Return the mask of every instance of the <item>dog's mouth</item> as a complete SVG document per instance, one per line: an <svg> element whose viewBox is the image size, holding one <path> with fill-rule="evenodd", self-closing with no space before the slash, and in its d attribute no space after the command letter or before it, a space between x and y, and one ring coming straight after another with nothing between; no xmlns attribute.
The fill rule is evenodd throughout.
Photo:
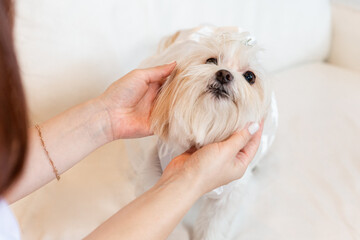
<svg viewBox="0 0 360 240"><path fill-rule="evenodd" d="M209 85L208 88L207 92L211 93L216 98L218 99L223 98L229 98L230 96L228 92L224 87L223 85L211 84L213 85Z"/></svg>

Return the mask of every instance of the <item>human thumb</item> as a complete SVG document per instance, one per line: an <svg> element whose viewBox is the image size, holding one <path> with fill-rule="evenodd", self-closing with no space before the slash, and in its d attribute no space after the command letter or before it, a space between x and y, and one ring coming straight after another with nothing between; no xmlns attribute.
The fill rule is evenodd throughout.
<svg viewBox="0 0 360 240"><path fill-rule="evenodd" d="M243 148L244 148L251 138L253 134L255 134L259 128L260 127L258 123L255 123L251 124L245 128L239 131L237 131L233 134L226 140L222 142L223 147L226 148L231 155L235 155Z"/></svg>
<svg viewBox="0 0 360 240"><path fill-rule="evenodd" d="M146 78L149 84L150 83L158 83L162 84L165 80L171 73L174 69L177 64L175 60L174 62L167 64L149 68L143 69L142 70L145 75L146 73Z"/></svg>

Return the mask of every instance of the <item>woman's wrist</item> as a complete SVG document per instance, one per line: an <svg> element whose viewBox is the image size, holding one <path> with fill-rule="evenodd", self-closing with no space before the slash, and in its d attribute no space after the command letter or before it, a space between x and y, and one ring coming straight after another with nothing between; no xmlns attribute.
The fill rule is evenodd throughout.
<svg viewBox="0 0 360 240"><path fill-rule="evenodd" d="M7 201L13 202L21 198L42 186L55 178L52 167L49 162L49 156L51 156L53 163L59 174L63 173L89 154L99 147L113 140L112 135L110 122L106 110L98 99L93 99L73 107L49 120L40 124L42 139L49 155L47 156L37 130L34 127L29 129L29 145L25 168L26 169L18 180L7 194Z"/></svg>
<svg viewBox="0 0 360 240"><path fill-rule="evenodd" d="M159 181L155 184L153 188L156 189L172 188L177 190L175 191L177 191L185 193L191 198L196 200L202 196L205 192L203 186L200 176L193 176L192 174L186 173L177 173L167 176L162 176Z"/></svg>
<svg viewBox="0 0 360 240"><path fill-rule="evenodd" d="M88 113L89 119L88 117L85 125L89 136L94 139L97 139L100 145L103 145L112 141L116 140L114 136L113 131L110 114L100 98L98 97L83 103L83 107Z"/></svg>

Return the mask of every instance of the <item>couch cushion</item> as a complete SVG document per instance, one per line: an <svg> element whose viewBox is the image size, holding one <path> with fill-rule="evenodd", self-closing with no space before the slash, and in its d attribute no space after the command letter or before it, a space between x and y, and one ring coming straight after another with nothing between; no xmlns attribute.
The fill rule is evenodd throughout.
<svg viewBox="0 0 360 240"><path fill-rule="evenodd" d="M277 136L268 158L261 162L257 173L256 196L255 200L243 206L246 211L239 239L292 239L296 240L309 239L325 240L334 239L355 239L360 237L360 209L357 205L360 201L360 150L359 146L360 138L360 74L322 63L301 66L278 73L273 77L279 108L279 126Z"/></svg>
<svg viewBox="0 0 360 240"><path fill-rule="evenodd" d="M259 163L250 193L255 196L243 197L249 200L243 203L239 239L297 240L310 239L324 240L353 239L360 236L360 150L359 146L360 138L360 74L341 69L327 64L317 63L297 67L278 73L273 77L279 110L279 126L277 136L268 156ZM80 239L134 197L133 188L133 173L127 159L124 146L121 141L106 146L96 151L80 164L64 174L60 183L54 182L12 206L20 222L24 239ZM128 149L135 158L137 149Z"/></svg>
<svg viewBox="0 0 360 240"><path fill-rule="evenodd" d="M183 28L193 27L200 24L235 25L251 31L265 49L264 64L269 71L278 70L298 63L324 59L328 52L330 27L330 9L328 0L272 0L235 0L223 1L211 0L203 1L183 0L169 1L165 0L101 1L77 0L39 0L35 2L24 0L17 0L17 19L16 38L22 72L27 90L33 119L36 121L45 119L75 104L98 94L102 91L113 81L133 68L154 52L161 37Z"/></svg>

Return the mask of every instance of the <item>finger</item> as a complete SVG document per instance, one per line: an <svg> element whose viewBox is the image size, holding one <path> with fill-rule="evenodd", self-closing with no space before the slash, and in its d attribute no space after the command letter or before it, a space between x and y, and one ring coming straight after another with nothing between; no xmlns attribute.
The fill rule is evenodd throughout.
<svg viewBox="0 0 360 240"><path fill-rule="evenodd" d="M253 133L254 134L260 128L259 124L255 123L253 123L248 126L248 125L243 129L241 131L237 131L226 140L221 143L222 147L226 148L228 150L229 154L233 154L235 156L248 142L251 138Z"/></svg>
<svg viewBox="0 0 360 240"><path fill-rule="evenodd" d="M249 141L240 151L237 155L236 158L241 162L247 167L255 156L259 147L263 130L263 124L261 124L260 127L259 131L256 132Z"/></svg>
<svg viewBox="0 0 360 240"><path fill-rule="evenodd" d="M163 82L171 73L174 69L177 63L174 61L172 63L154 67L145 69L142 69L142 70L145 75L147 83L163 83Z"/></svg>

